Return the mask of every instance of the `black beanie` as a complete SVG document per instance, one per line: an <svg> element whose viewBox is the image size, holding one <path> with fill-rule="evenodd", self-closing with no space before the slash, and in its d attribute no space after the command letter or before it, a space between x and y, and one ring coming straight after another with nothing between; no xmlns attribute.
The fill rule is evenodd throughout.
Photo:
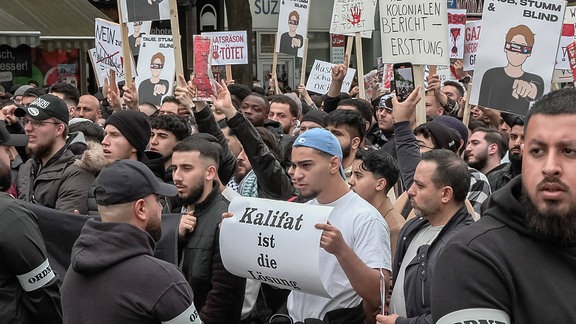
<svg viewBox="0 0 576 324"><path fill-rule="evenodd" d="M124 110L125 111L116 112L107 118L105 126L109 124L115 126L135 149L140 153L144 152L149 142L151 131L150 125L146 115L143 113L138 111Z"/></svg>
<svg viewBox="0 0 576 324"><path fill-rule="evenodd" d="M428 122L418 126L427 127L430 132L433 141L437 149L447 149L452 151L457 152L460 145L461 138L459 133L457 131L437 122Z"/></svg>

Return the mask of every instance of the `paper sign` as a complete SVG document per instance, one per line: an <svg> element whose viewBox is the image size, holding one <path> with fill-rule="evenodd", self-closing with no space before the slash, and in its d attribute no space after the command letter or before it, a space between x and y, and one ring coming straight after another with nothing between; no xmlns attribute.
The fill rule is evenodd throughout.
<svg viewBox="0 0 576 324"><path fill-rule="evenodd" d="M497 0L488 0L484 4L482 31L474 73L474 80L470 97L470 103L523 115L527 114L531 104L545 93L549 92L554 68L566 3L561 0L534 1L522 0L502 2Z"/></svg>
<svg viewBox="0 0 576 324"><path fill-rule="evenodd" d="M448 36L450 44L450 58L457 59L462 59L464 54L464 38L466 18L466 10L460 9L448 9L448 30L449 34Z"/></svg>
<svg viewBox="0 0 576 324"><path fill-rule="evenodd" d="M110 77L109 76L109 71L112 70L115 72L117 81L124 81L125 77L123 67L122 42L122 38L119 25L112 22L97 18L95 21L95 44L96 46L93 53L93 65L97 75L99 76L98 81L101 86L103 84L103 78ZM134 76L136 74L134 64L132 64L133 69L132 72ZM101 75L104 77L100 79Z"/></svg>
<svg viewBox="0 0 576 324"><path fill-rule="evenodd" d="M574 80L573 74L571 70L554 70L552 81L552 82L556 83L560 83L573 82Z"/></svg>
<svg viewBox="0 0 576 324"><path fill-rule="evenodd" d="M375 1L367 0L335 0L333 8L330 29L330 34L343 34L368 31L374 30Z"/></svg>
<svg viewBox="0 0 576 324"><path fill-rule="evenodd" d="M143 42L140 49L140 54L138 58L138 76L136 79L136 84L138 88L139 102L147 102L157 106L161 106L161 100L167 95L171 94L171 91L175 77L175 72L174 53L171 35L142 35Z"/></svg>
<svg viewBox="0 0 576 324"><path fill-rule="evenodd" d="M195 75L194 80L197 90L197 95L195 100L202 101L212 100L211 99L210 95L214 95L215 91L213 84L215 84L210 62L213 55L212 48L212 41L210 37L195 35L193 43L194 57L194 71Z"/></svg>
<svg viewBox="0 0 576 324"><path fill-rule="evenodd" d="M322 232L314 227L316 223L326 223L332 207L292 203L275 200L241 197L235 197L230 204L229 209L235 216L223 220L220 231L220 251L224 266L230 273L243 277L260 281L281 288L304 292L329 298L321 280L319 266L320 239Z"/></svg>
<svg viewBox="0 0 576 324"><path fill-rule="evenodd" d="M447 9L445 0L414 0L410 1L380 0L380 19L383 59L385 63L393 63L412 62L413 64L448 65L450 56L448 40L447 15Z"/></svg>
<svg viewBox="0 0 576 324"><path fill-rule="evenodd" d="M331 81L331 69L335 64L318 60L315 61L309 75L306 86L306 90L321 94L325 94L328 92ZM342 85L341 92L349 92L356 70L351 68L349 68L345 77Z"/></svg>
<svg viewBox="0 0 576 324"><path fill-rule="evenodd" d="M478 20L479 21L471 21L466 23L465 33L464 52L464 57L463 62L465 71L473 71L475 67L476 55L478 50L478 46L480 38L482 21Z"/></svg>
<svg viewBox="0 0 576 324"><path fill-rule="evenodd" d="M122 15L122 20L124 23L138 21L149 21L166 20L170 19L170 1L177 1L175 0L121 0L120 3Z"/></svg>
<svg viewBox="0 0 576 324"><path fill-rule="evenodd" d="M127 23L128 29L128 39L131 51L133 56L138 56L139 54L140 47L142 43L142 35L150 33L151 21L139 21Z"/></svg>
<svg viewBox="0 0 576 324"><path fill-rule="evenodd" d="M207 32L200 34L203 36L211 37L213 46L212 50L211 61L212 66L245 64L248 64L248 53L247 36L246 31L227 31L223 32Z"/></svg>
<svg viewBox="0 0 576 324"><path fill-rule="evenodd" d="M309 0L284 0L280 2L280 8L278 18L278 27L276 45L276 52L287 54L292 56L303 57L304 55L304 39L307 38L309 10L310 7Z"/></svg>
<svg viewBox="0 0 576 324"><path fill-rule="evenodd" d="M567 45L571 43L576 39L574 29L575 31L576 15L576 7L572 6L573 7L567 7L565 13L561 35L557 53L555 69L563 70L564 69L570 69L570 65L568 61L568 58L566 49Z"/></svg>
<svg viewBox="0 0 576 324"><path fill-rule="evenodd" d="M449 66L437 66L436 69L436 73L439 77L441 84L442 84L446 81L458 81L453 74Z"/></svg>
<svg viewBox="0 0 576 324"><path fill-rule="evenodd" d="M344 62L345 54L345 41L346 37L343 35L331 34L331 51L330 62L337 64L340 64Z"/></svg>

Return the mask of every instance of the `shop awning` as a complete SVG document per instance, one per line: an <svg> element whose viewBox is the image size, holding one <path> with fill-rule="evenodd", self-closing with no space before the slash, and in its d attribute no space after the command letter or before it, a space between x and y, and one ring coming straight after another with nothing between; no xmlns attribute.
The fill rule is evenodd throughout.
<svg viewBox="0 0 576 324"><path fill-rule="evenodd" d="M7 45L15 48L23 44L32 47L37 47L40 43L39 37L41 33L37 30L36 30L15 18L2 9L0 9L0 45Z"/></svg>
<svg viewBox="0 0 576 324"><path fill-rule="evenodd" d="M28 26L34 31L39 31L40 47L50 51L59 48L64 50L78 48L83 51L85 51L94 46L94 22L95 18L110 19L101 12L86 0L2 0L2 9L18 21ZM0 30L9 30L1 28Z"/></svg>

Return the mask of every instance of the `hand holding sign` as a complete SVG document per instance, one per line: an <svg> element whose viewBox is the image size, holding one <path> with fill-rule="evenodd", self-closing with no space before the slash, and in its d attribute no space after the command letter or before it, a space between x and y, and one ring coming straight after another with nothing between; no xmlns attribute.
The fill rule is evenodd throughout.
<svg viewBox="0 0 576 324"><path fill-rule="evenodd" d="M513 87L512 96L516 99L520 98L518 97L529 98L530 100L534 100L537 95L538 91L536 85L533 83L525 81L520 79L516 79L513 83Z"/></svg>

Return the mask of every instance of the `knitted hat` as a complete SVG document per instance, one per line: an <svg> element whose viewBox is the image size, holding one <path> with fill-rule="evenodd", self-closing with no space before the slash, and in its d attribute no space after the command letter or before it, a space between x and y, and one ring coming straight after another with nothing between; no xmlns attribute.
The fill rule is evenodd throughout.
<svg viewBox="0 0 576 324"><path fill-rule="evenodd" d="M137 111L125 110L123 111L117 112L108 117L106 121L105 126L109 124L115 126L135 149L140 153L145 151L150 139L151 129L148 119L144 113Z"/></svg>
<svg viewBox="0 0 576 324"><path fill-rule="evenodd" d="M434 118L433 121L444 125L452 129L456 130L459 134L464 143L464 145L467 145L468 137L468 129L464 123L458 119L454 117L445 115L439 115Z"/></svg>
<svg viewBox="0 0 576 324"><path fill-rule="evenodd" d="M421 125L420 126L428 128L433 141L437 149L447 149L457 153L459 146L461 138L458 132L453 129L446 126L442 124L435 122L428 122Z"/></svg>
<svg viewBox="0 0 576 324"><path fill-rule="evenodd" d="M303 116L302 121L302 122L306 121L310 121L316 123L321 126L324 127L326 126L324 119L327 114L327 113L321 110L311 110Z"/></svg>

